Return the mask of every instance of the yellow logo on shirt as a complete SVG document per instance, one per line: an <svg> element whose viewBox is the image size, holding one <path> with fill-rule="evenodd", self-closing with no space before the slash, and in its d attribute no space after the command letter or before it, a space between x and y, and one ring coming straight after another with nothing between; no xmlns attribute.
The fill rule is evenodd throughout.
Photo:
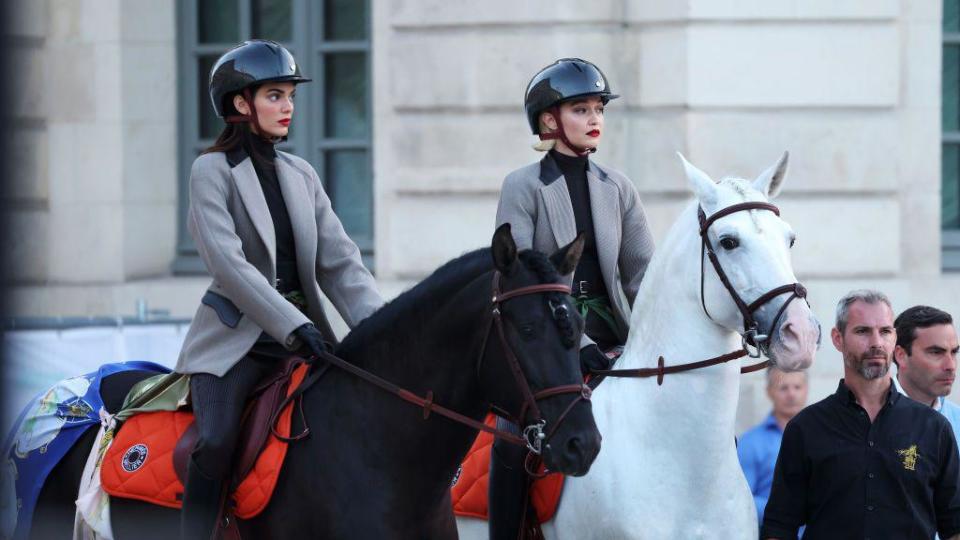
<svg viewBox="0 0 960 540"><path fill-rule="evenodd" d="M906 470L915 471L916 462L918 456L917 445L913 444L909 448L896 451L898 454L903 457L903 465Z"/></svg>

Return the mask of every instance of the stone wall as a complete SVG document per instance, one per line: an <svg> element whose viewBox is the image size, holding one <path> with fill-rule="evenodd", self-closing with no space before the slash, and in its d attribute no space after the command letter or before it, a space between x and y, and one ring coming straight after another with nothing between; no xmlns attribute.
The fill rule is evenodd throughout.
<svg viewBox="0 0 960 540"><path fill-rule="evenodd" d="M38 0L22 3L7 30L15 46L16 78L21 81L14 106L15 124L12 189L6 196L12 224L7 243L11 255L12 311L16 316L97 315L132 312L136 298L147 298L152 305L170 308L169 299L186 286L194 300L173 303L178 312L196 303L195 280L169 280L174 251L177 216L175 14L174 0Z"/></svg>

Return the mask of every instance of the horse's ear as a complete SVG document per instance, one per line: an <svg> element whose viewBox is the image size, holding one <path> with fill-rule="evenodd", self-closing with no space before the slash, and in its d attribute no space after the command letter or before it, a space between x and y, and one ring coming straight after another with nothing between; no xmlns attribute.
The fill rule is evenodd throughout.
<svg viewBox="0 0 960 540"><path fill-rule="evenodd" d="M759 175L753 183L753 187L762 193L770 199L776 197L780 191L785 175L788 163L789 153L785 151L779 161Z"/></svg>
<svg viewBox="0 0 960 540"><path fill-rule="evenodd" d="M510 274L512 271L517 259L517 248L511 232L511 227L509 223L505 223L496 229L492 242L492 254L495 268L505 275Z"/></svg>
<svg viewBox="0 0 960 540"><path fill-rule="evenodd" d="M699 200L702 206L706 208L712 208L717 202L717 183L704 172L688 162L680 152L676 152L683 164L688 181L695 195Z"/></svg>
<svg viewBox="0 0 960 540"><path fill-rule="evenodd" d="M585 239L584 233L581 232L571 243L561 248L556 252L550 256L550 259L562 277L572 274L575 270L584 249Z"/></svg>

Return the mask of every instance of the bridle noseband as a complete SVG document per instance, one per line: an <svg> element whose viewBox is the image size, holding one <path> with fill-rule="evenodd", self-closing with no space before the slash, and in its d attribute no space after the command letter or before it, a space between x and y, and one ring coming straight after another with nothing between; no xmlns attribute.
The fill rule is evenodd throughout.
<svg viewBox="0 0 960 540"><path fill-rule="evenodd" d="M524 374L519 361L507 339L501 312L501 304L508 300L522 296L555 292L570 295L571 287L561 284L541 284L522 287L504 292L500 291L501 272L494 270L493 281L492 316L490 325L496 329L507 362L523 400L519 413L515 416L495 405L496 413L522 426L525 418L530 414L532 421L523 428L523 441L528 449L535 454L541 454L543 442L552 436L562 422L577 403L590 400L592 390L585 384L562 385L533 392ZM562 394L578 394L576 398L567 406L548 432L544 431L547 423L537 404L539 400ZM477 373L479 374L491 330L489 327L477 363ZM556 311L567 306L561 305L552 307Z"/></svg>
<svg viewBox="0 0 960 540"><path fill-rule="evenodd" d="M805 287L799 283L787 284L768 291L749 304L745 302L733 286L721 265L707 233L711 225L721 218L740 211L759 210L768 210L780 216L779 207L766 202L744 202L721 209L707 218L702 206L698 206L698 217L700 226L701 246L701 303L708 318L713 319L706 307L704 290L705 286L704 253L708 256L720 280L731 296L742 316L744 331L742 337L744 349L748 351L751 357L759 358L762 352L766 352L772 335L777 329L778 323L788 305L796 298L805 298L807 293ZM758 309L778 296L788 293L792 294L781 306L766 333L761 333L758 322L753 315ZM752 352L749 347L753 347Z"/></svg>

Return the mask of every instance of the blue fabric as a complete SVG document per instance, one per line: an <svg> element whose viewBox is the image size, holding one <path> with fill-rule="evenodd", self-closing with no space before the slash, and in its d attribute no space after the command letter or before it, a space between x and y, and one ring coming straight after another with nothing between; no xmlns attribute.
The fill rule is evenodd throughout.
<svg viewBox="0 0 960 540"><path fill-rule="evenodd" d="M36 502L47 476L89 427L100 425L99 412L103 405L100 395L100 381L107 376L124 371L143 370L169 374L169 368L144 360L102 365L97 371L59 382L32 400L22 412L7 437L4 448L6 459L0 472L0 484L3 488L0 494L0 508L4 509L0 522L0 537L19 540L28 538Z"/></svg>
<svg viewBox="0 0 960 540"><path fill-rule="evenodd" d="M771 413L758 425L743 434L738 441L737 452L740 464L752 492L758 515L758 523L762 523L763 513L770 493L775 465L781 442L783 432L779 427Z"/></svg>
<svg viewBox="0 0 960 540"><path fill-rule="evenodd" d="M958 445L960 445L960 406L957 405L947 400L943 397L938 397L941 406L939 412L947 419L953 430L954 434L958 441Z"/></svg>

